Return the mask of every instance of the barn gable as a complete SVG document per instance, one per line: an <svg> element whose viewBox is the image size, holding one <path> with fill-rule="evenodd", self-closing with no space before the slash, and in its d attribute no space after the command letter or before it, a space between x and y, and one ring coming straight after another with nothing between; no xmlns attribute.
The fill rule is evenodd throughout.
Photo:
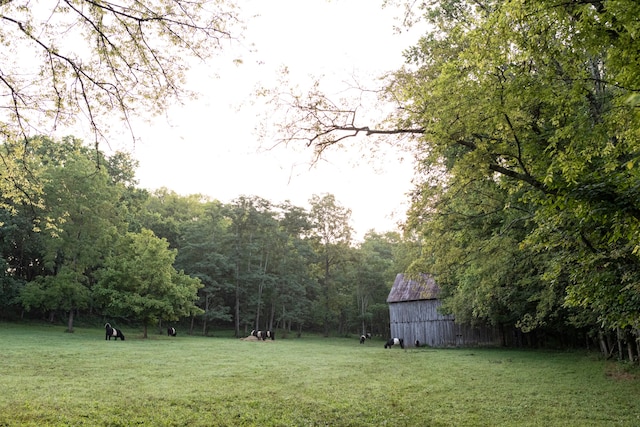
<svg viewBox="0 0 640 427"><path fill-rule="evenodd" d="M406 346L414 346L417 339L423 345L439 347L493 345L499 342L498 332L491 328L473 327L456 323L453 315L443 315L438 312L441 302L438 298L439 288L432 276L424 274L411 278L398 274L387 299L389 305L391 337L403 338Z"/></svg>

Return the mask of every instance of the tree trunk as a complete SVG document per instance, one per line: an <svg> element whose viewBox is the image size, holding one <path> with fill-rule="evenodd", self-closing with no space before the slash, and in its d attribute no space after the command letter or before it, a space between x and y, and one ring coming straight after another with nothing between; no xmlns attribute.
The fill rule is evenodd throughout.
<svg viewBox="0 0 640 427"><path fill-rule="evenodd" d="M623 348L622 335L620 328L616 328L616 336L618 351L618 360L623 360L624 358Z"/></svg>
<svg viewBox="0 0 640 427"><path fill-rule="evenodd" d="M601 351L605 359L608 355L608 347L603 334L602 330L598 330L598 339L600 346Z"/></svg>
<svg viewBox="0 0 640 427"><path fill-rule="evenodd" d="M235 319L235 334L236 338L240 338L240 303L239 298L240 300L239 270L239 267L240 266L236 265L236 273L235 296L235 305L234 309Z"/></svg>
<svg viewBox="0 0 640 427"><path fill-rule="evenodd" d="M274 323L275 319L276 305L274 301L272 301L270 308L269 318L268 323L268 329L270 330L274 330Z"/></svg>
<svg viewBox="0 0 640 427"><path fill-rule="evenodd" d="M143 328L143 338L146 339L148 338L148 334L147 333L148 327L146 322L145 321Z"/></svg>
<svg viewBox="0 0 640 427"><path fill-rule="evenodd" d="M73 333L74 331L73 327L74 313L74 309L70 309L72 310L69 310L68 321L68 325L67 332L69 333Z"/></svg>
<svg viewBox="0 0 640 427"><path fill-rule="evenodd" d="M236 285L235 298L235 306L234 310L235 314L235 335L236 337L240 337L240 317L239 313L240 313L239 291L238 285Z"/></svg>
<svg viewBox="0 0 640 427"><path fill-rule="evenodd" d="M612 342L611 335L610 333L606 333L605 335L607 346L607 347L609 351L607 355L607 359L611 357L612 357L613 353L614 353L615 349L614 343Z"/></svg>
<svg viewBox="0 0 640 427"><path fill-rule="evenodd" d="M330 267L329 254L325 253L324 268L324 287L325 309L324 317L323 321L324 337L329 337L329 322L330 310L331 306L330 302L329 279ZM325 247L325 252L328 250Z"/></svg>
<svg viewBox="0 0 640 427"><path fill-rule="evenodd" d="M264 279L266 274L268 263L268 253L265 257L264 264L260 266L261 277L260 282L258 288L258 297L257 304L255 325L255 329L260 330L260 317L262 306L262 297L264 286ZM265 324L265 328L269 328L266 326Z"/></svg>

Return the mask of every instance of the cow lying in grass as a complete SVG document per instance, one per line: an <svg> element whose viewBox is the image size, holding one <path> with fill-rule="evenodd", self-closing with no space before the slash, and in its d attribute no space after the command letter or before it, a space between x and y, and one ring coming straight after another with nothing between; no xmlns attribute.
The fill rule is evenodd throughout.
<svg viewBox="0 0 640 427"><path fill-rule="evenodd" d="M274 332L269 330L265 331L255 330L251 330L251 335L256 337L264 341L268 338L274 341L275 337L275 336Z"/></svg>
<svg viewBox="0 0 640 427"><path fill-rule="evenodd" d="M402 338L391 338L385 343L384 348L390 348L395 345L400 345L401 348L404 349L404 342Z"/></svg>
<svg viewBox="0 0 640 427"><path fill-rule="evenodd" d="M174 338L177 334L177 332L175 328L171 327L170 326L167 330L168 337L169 336L173 336Z"/></svg>
<svg viewBox="0 0 640 427"><path fill-rule="evenodd" d="M121 338L121 340L125 340L125 337L121 330L118 330L114 328L108 323L106 323L105 326L106 333L105 340L110 340L112 336L113 337L117 340L117 338Z"/></svg>

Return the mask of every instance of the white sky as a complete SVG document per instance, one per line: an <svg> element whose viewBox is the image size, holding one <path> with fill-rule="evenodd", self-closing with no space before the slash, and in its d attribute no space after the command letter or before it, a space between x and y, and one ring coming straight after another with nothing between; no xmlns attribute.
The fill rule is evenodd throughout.
<svg viewBox="0 0 640 427"><path fill-rule="evenodd" d="M134 130L140 139L132 153L141 162L137 174L141 187L151 189L166 187L182 195L201 193L227 203L241 195L255 195L276 203L290 200L293 204L307 208L312 194L332 193L341 205L352 210L352 224L359 239L369 228L381 232L396 230L395 224L404 218L413 169L409 161L400 161L401 154L390 150L384 160L371 163L361 161L361 148L331 150L324 161L310 169L312 150L278 147L270 151L261 150L255 129L261 112L251 105L251 95L258 85L273 82L280 67L286 64L293 79L306 80L309 75L324 76L323 84L328 87L350 78L353 74L370 78L402 66L402 51L417 41L417 34L399 36L392 31L398 11L381 9L381 0L241 0L240 7L258 16L248 19L244 45L254 44L252 53L240 46L226 49L222 56L214 59L210 67L197 67L191 75L189 86L201 93L199 100L171 109L165 117L155 120L152 126L139 126ZM232 59L242 58L243 63L235 66Z"/></svg>

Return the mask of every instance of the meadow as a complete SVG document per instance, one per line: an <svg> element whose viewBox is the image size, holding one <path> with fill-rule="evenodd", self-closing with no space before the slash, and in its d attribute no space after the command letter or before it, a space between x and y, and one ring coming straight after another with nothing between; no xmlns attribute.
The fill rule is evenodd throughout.
<svg viewBox="0 0 640 427"><path fill-rule="evenodd" d="M179 332L177 337L155 334L142 340L140 331L124 329L126 341L105 341L103 328L77 328L74 334L64 333L64 327L0 323L0 426L385 426L640 426L640 370L627 364L608 361L584 351L559 351L496 349L383 349L384 341L377 338L360 345L357 339L305 336L258 343L229 337L191 337Z"/></svg>

